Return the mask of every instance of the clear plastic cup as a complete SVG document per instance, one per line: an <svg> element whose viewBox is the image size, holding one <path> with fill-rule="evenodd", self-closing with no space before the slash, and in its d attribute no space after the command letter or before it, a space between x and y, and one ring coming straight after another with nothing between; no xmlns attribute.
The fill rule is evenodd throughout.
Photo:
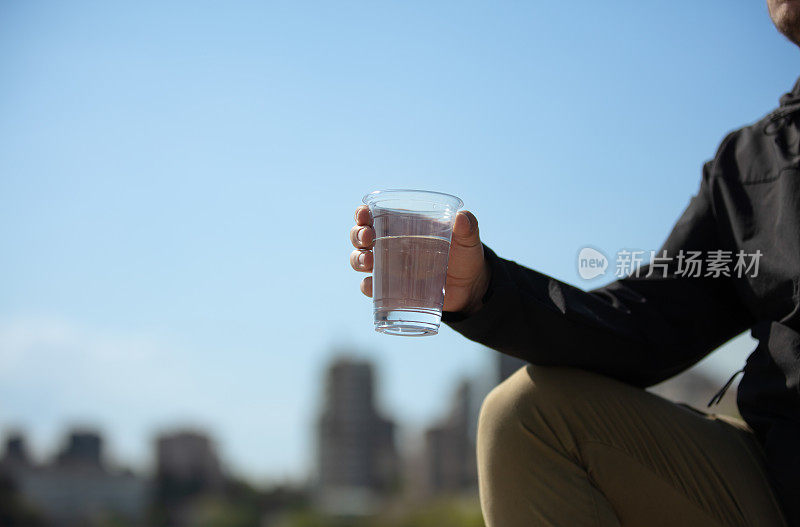
<svg viewBox="0 0 800 527"><path fill-rule="evenodd" d="M373 218L376 237L374 248L373 287L374 324L376 331L394 335L413 336L436 335L440 326L452 230L456 214L464 203L457 197L443 193L415 190L379 190L364 196L363 201L369 208Z"/></svg>

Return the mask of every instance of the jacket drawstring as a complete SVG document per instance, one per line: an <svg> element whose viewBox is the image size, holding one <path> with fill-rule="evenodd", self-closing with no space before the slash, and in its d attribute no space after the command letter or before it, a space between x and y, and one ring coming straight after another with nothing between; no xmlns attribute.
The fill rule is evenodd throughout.
<svg viewBox="0 0 800 527"><path fill-rule="evenodd" d="M739 374L744 373L744 369L740 369L734 373L721 389L714 395L707 405L708 409L713 405L718 405L721 401L725 394Z"/></svg>

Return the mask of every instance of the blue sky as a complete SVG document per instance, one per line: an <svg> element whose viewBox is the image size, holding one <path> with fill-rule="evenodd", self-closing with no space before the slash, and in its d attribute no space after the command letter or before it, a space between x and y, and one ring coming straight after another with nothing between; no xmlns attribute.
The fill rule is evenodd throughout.
<svg viewBox="0 0 800 527"><path fill-rule="evenodd" d="M0 5L0 427L20 426L28 431L40 455L53 450L66 426L88 422L102 427L115 458L147 463L151 435L165 426L186 422L211 429L231 466L257 478L299 477L309 469L310 433L325 362L336 348L352 349L378 362L383 407L405 422L420 425L443 411L454 377L487 369L489 354L445 328L437 338L405 340L372 333L370 304L358 291L359 276L348 268L348 231L362 194L378 188L424 188L457 194L479 218L484 240L500 254L585 288L601 284L579 280L574 261L580 247L657 249L699 185L700 169L726 133L767 113L798 76L799 52L774 31L762 2L575 2L566 7L555 2L70 2L5 2ZM752 344L746 337L713 356L711 368L720 378L738 367Z"/></svg>

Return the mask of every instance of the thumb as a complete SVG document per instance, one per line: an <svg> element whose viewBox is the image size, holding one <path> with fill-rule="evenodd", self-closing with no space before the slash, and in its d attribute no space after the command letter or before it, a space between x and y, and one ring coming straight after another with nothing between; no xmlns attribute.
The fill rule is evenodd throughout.
<svg viewBox="0 0 800 527"><path fill-rule="evenodd" d="M462 211L457 214L453 228L452 243L464 247L472 247L480 245L479 231L477 218L470 211Z"/></svg>

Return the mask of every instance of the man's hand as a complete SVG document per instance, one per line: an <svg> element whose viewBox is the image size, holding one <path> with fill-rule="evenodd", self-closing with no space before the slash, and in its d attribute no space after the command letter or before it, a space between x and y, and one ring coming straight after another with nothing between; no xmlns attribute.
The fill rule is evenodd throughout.
<svg viewBox="0 0 800 527"><path fill-rule="evenodd" d="M483 249L479 236L478 221L471 212L463 211L457 214L453 230L449 256L443 311L459 312L470 314L476 311L481 305L481 301L488 287L490 270L484 259ZM368 206L361 206L356 209L355 216L356 225L350 230L350 239L356 249L350 255L351 266L357 271L371 272L373 268L373 256L372 249L375 239L375 232L372 226L372 219ZM361 283L361 291L368 297L372 297L372 277L368 276Z"/></svg>

